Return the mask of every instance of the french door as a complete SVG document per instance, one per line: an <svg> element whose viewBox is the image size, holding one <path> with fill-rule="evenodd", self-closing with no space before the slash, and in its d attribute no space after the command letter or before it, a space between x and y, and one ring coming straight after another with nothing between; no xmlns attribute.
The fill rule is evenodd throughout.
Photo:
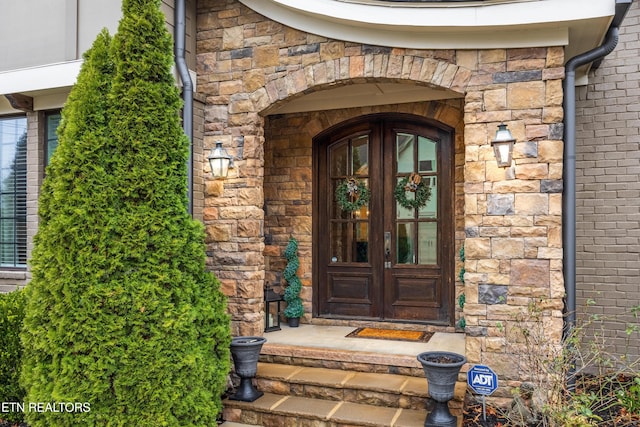
<svg viewBox="0 0 640 427"><path fill-rule="evenodd" d="M450 130L425 121L411 120L404 116L381 116L375 115L324 134L314 140L315 195L314 200L314 310L316 316L325 317L411 321L449 325L452 317L453 281L453 192L452 135Z"/></svg>

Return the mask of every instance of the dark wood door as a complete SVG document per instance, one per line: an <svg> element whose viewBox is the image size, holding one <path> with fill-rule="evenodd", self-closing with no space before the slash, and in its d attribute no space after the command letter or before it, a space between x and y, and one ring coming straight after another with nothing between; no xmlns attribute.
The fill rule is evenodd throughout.
<svg viewBox="0 0 640 427"><path fill-rule="evenodd" d="M314 205L314 307L316 316L327 317L411 321L450 324L453 289L452 141L451 132L430 123L396 117L373 116L321 136L314 141L315 192ZM429 187L430 195L428 201L418 208L403 207L398 200L398 193L402 192L407 201L415 199L416 193L399 184L409 178ZM357 201L368 195L367 204Z"/></svg>

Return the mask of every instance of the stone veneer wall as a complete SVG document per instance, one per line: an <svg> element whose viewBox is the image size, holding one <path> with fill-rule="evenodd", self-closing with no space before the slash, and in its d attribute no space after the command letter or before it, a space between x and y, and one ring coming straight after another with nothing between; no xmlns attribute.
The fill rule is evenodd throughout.
<svg viewBox="0 0 640 427"><path fill-rule="evenodd" d="M577 223L577 304L579 320L596 314L604 321L588 331L592 338L597 333L606 336L608 350L619 357L628 356L630 361L640 357L640 341L637 333L627 334L627 325L638 325L638 320L630 311L640 301L640 129L640 4L634 1L623 23L617 47L589 77L589 84L577 89L576 118L577 138L576 157L577 199L576 203Z"/></svg>
<svg viewBox="0 0 640 427"><path fill-rule="evenodd" d="M559 47L520 49L466 50L419 50L370 46L328 39L289 28L263 17L234 0L198 2L198 90L206 97L204 149L210 148L219 139L231 153L243 152L243 157L226 182L206 180L204 218L208 234L209 263L222 282L232 316L234 334L261 334L263 326L262 298L267 269L279 251L273 239L264 247L265 225L272 236L285 236L288 228L303 231L310 227L308 206L275 200L302 196L311 158L297 157L302 163L290 174L300 181L273 193L274 182L280 178L269 163L265 179L265 161L276 163L274 152L283 141L274 129L276 122L290 127L305 115L266 118L271 110L295 97L340 84L388 81L445 88L464 95L463 132L464 156L459 156L456 178L465 202L456 201L456 213L464 222L456 237L465 239L465 306L461 314L466 320L467 354L470 363L486 363L495 368L505 385L514 385L527 377L526 369L514 369L525 351L504 334L512 329L514 316L525 311L531 299L542 299L545 305L543 323L550 342L559 343L562 329L563 287L561 222L563 49ZM490 143L500 122L505 122L517 140L512 168L497 168ZM305 241L301 255L309 266L309 241ZM325 112L336 121L348 112ZM319 120L309 132L328 126ZM264 207L265 195L269 198L266 221ZM507 397L509 391L501 389L496 396ZM307 288L310 278L307 269L303 273ZM265 136L265 122L270 133Z"/></svg>
<svg viewBox="0 0 640 427"><path fill-rule="evenodd" d="M498 371L503 385L515 386L531 374L525 364L526 353L536 349L526 349L513 332L520 326L526 326L515 317L521 314L529 321L528 308L531 301L540 301L542 310L539 326L534 326L545 333L549 342L559 344L561 339L564 286L562 267L562 241L561 230L563 147L562 107L563 49L543 48L479 51L476 62L467 66L476 73L467 87L465 123L465 203L466 303L464 313L467 324L467 355L471 363L486 363ZM489 143L496 122L506 122L516 139L513 167L504 169L497 168ZM510 397L506 389L501 389L493 396L505 398Z"/></svg>

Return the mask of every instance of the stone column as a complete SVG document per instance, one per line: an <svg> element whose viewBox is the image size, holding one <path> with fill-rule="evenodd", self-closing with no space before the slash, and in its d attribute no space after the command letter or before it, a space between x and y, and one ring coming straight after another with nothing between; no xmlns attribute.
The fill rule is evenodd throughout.
<svg viewBox="0 0 640 427"><path fill-rule="evenodd" d="M223 291L228 297L233 335L262 335L264 327L263 318L264 313L263 292L265 272L263 227L264 219L263 201L264 153L264 121L248 95L265 82L253 70L260 67L255 49L247 46L246 38L253 36L247 29L252 26L251 19L263 19L235 1L198 1L198 36L197 47L198 91L205 96L204 120L205 194L203 217L207 235L208 265L222 282ZM212 181L206 157L216 141L221 141L225 149L235 157L235 168L230 170L228 179L221 181Z"/></svg>
<svg viewBox="0 0 640 427"><path fill-rule="evenodd" d="M229 297L229 311L232 317L232 331L234 335L261 335L263 331L263 292L265 268L264 257L263 224L264 220L263 201L263 177L262 138L251 136L237 137L212 135L205 137L205 148L210 148L218 141L222 141L225 148L236 156L242 151L242 159L236 158L234 167L226 180L212 180L207 166L206 174L204 219L207 235L208 260L214 272L221 281L224 293ZM241 151L237 145L242 139L244 143Z"/></svg>
<svg viewBox="0 0 640 427"><path fill-rule="evenodd" d="M561 220L562 162L562 104L563 52L561 48L520 49L477 51L472 68L476 71L468 87L465 111L465 258L465 292L466 302L463 313L467 327L467 357L470 363L486 363L498 373L505 388L501 388L494 396L510 399L508 388L526 379L526 348L514 335L526 316L532 302L539 302L541 309L538 325L530 326L544 328L545 337L551 344L561 344L563 298ZM516 140L512 167L498 168L490 142L494 139L498 123L506 123ZM464 60L471 62L468 52Z"/></svg>

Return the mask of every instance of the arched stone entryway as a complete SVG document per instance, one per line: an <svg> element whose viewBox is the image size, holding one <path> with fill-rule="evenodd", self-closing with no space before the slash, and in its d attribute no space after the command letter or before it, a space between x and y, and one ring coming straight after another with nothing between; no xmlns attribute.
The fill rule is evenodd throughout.
<svg viewBox="0 0 640 427"><path fill-rule="evenodd" d="M294 235L300 242L300 273L304 285L303 296L309 321L314 303L312 283L320 276L314 276L312 269L313 223L313 182L315 178L312 164L313 138L319 133L340 123L361 117L388 115L407 118L436 120L454 130L455 139L450 142L451 152L455 159L450 165L458 165L459 171L451 170L452 178L460 180L463 174L460 165L464 164L463 155L462 99L454 99L441 102L436 101L315 112L297 113L267 117L265 128L265 242L266 280L272 283L278 283L285 264L282 251L290 235ZM464 199L461 180L451 185L449 202L454 224L450 229L456 232L451 234L450 251L459 250L463 240L453 239L452 235L463 236L463 218L462 214ZM451 287L447 295L449 307L453 307L453 295L457 294L452 287L455 282L452 272L461 268L458 261L457 269L451 264L448 269L448 282ZM314 237L321 237L317 229ZM315 296L316 305L318 296L316 291Z"/></svg>
<svg viewBox="0 0 640 427"><path fill-rule="evenodd" d="M207 182L204 213L215 270L229 296L229 305L235 332L245 334L254 334L262 332L262 290L265 282L276 283L282 247L274 244L272 228L265 221L265 209L270 219L269 191L265 186L265 175L274 177L265 167L283 168L271 156L270 144L277 144L277 138L270 134L265 144L265 123L283 116L270 114L288 103L325 90L371 83L392 83L433 90L432 97L441 95L445 100L370 106L364 105L356 108L327 110L312 118L300 120L295 145L303 145L304 133L309 143L314 135L345 118L372 112L407 112L439 121L457 130L456 145L462 154L463 117L462 94L472 75L469 70L441 59L411 54L402 55L384 52L391 49L382 49L382 53L369 53L347 57L340 57L302 66L297 71L263 74L266 70L252 69L243 74L242 85L228 86L234 93L224 97L229 106L208 105L205 111L205 134L208 127L212 135L205 135L205 148L211 147L219 140L235 155L241 150L243 158L224 185L218 182ZM282 177L277 190L282 193L276 199L298 199L295 213L305 209L299 186L306 179L311 186L311 177L297 167L293 176ZM293 212L276 213L281 223L309 222L295 227L310 228L310 218L301 220ZM311 275L310 253L304 254L306 238L302 235L301 274ZM311 281L306 276L304 294L308 318L311 314ZM311 156L310 150L304 163L310 166ZM345 53L334 45L335 55ZM287 235L298 231L290 226ZM240 86L248 92L239 92ZM303 123L305 132L300 132Z"/></svg>

